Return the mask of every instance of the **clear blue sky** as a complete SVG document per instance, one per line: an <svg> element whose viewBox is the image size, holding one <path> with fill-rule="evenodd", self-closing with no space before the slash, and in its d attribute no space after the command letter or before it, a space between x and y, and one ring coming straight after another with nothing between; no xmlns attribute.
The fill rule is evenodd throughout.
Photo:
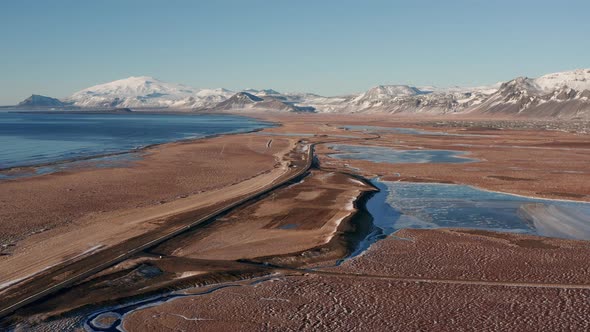
<svg viewBox="0 0 590 332"><path fill-rule="evenodd" d="M331 95L361 91L378 84L404 84L450 86L488 84L522 75L534 77L544 73L590 67L590 1L503 0L361 1L336 0L256 1L155 1L7 0L0 2L0 104L11 104L37 93L61 98L88 86L134 75L150 75L166 81L183 83L197 87L256 88L272 88L282 91L308 91Z"/></svg>

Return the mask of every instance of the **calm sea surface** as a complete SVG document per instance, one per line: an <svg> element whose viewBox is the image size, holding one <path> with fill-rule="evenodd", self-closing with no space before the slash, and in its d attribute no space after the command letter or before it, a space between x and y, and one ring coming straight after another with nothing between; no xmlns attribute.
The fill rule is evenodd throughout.
<svg viewBox="0 0 590 332"><path fill-rule="evenodd" d="M272 124L240 116L220 115L132 114L24 113L0 112L0 169L22 166L36 165L127 151L150 145L217 134L244 132L271 126Z"/></svg>

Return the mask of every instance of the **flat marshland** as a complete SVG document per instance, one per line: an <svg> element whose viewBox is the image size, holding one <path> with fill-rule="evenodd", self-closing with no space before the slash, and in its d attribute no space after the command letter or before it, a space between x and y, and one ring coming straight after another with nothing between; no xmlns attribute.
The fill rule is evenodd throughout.
<svg viewBox="0 0 590 332"><path fill-rule="evenodd" d="M69 169L61 172L0 182L2 254L0 258L0 280L5 294L20 296L20 289L41 289L35 282L60 269L67 276L69 267L84 259L113 263L15 311L5 322L30 329L72 329L99 324L96 317L124 317L109 324L130 330L191 329L196 324L205 329L321 329L344 330L350 326L377 329L453 328L466 325L484 329L520 329L558 327L584 328L590 281L584 265L588 241L538 236L534 225L527 226L525 234L502 232L479 224L460 228L396 229L396 222L408 219L434 223L424 211L410 211L395 205L388 206L401 216L391 221L392 233L380 228L380 215L368 208L377 188L370 181L458 185L554 201L590 202L589 140L587 134L525 127L515 120L498 128L493 123L471 119L447 124L404 117L395 121L382 116L288 115L262 113L254 116L282 124L262 131L160 145L143 151L140 158L125 167ZM141 247L147 240L178 228L184 231L146 247ZM190 223L235 202L241 203L195 226ZM428 151L451 151L458 159L435 160ZM364 238L372 236L369 247L360 256L350 256ZM589 222L584 205L567 216ZM522 213L532 209L518 208L519 214L503 214L527 223ZM129 251L123 258L110 260L108 253ZM551 321L543 312L559 313L559 321ZM394 202L402 196L392 191L386 198ZM404 160L409 150L415 159ZM147 306L133 305L144 300ZM548 218L539 212L535 217Z"/></svg>

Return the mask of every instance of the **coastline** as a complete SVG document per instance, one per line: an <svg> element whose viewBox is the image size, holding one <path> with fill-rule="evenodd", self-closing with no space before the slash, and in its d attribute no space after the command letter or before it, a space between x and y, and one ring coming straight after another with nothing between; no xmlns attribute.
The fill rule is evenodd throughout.
<svg viewBox="0 0 590 332"><path fill-rule="evenodd" d="M100 234L100 219L112 225L115 220L129 220L119 224L128 227L140 221L158 218L156 211L170 209L174 211L192 201L208 204L215 204L215 195L221 199L226 195L222 189L232 187L239 188L251 183L256 186L272 182L274 177L287 169L276 160L295 144L295 139L273 139L273 148L267 148L268 139L251 134L223 135L210 138L163 144L153 147L144 159L131 168L84 169L50 174L45 176L23 178L0 182L4 189L0 194L9 209L2 212L5 217L0 226L4 235L0 240L5 255L0 256L0 263L7 260L14 261L19 252L26 253L36 248L42 252L46 241L59 243L59 239L74 231L80 234L71 239L72 244L76 242L75 238L85 234ZM196 169L190 164L192 160L201 160L204 154L216 158L203 163L201 172L194 173ZM125 232L108 232L113 239L131 236L142 229L136 227ZM167 178L181 175L188 178L181 183L169 182ZM75 222L76 228L63 234L63 227ZM221 171L225 173L225 180L220 180L211 175ZM35 201L28 200L30 189L36 192ZM142 217L134 222L131 218L132 211ZM85 227L99 227L93 231L81 232ZM219 155L220 145L231 144ZM149 223L144 226L146 230L158 225ZM236 163L245 154L250 159ZM184 160L178 159L179 152L185 156ZM89 239L88 243L102 244ZM27 244L21 243L24 238L28 239ZM249 137L245 143L243 136ZM138 188L137 183L143 183Z"/></svg>
<svg viewBox="0 0 590 332"><path fill-rule="evenodd" d="M270 126L242 131L239 130L231 132L205 135L198 137L181 138L159 143L150 144L126 150L109 153L101 153L85 156L75 157L77 158L64 159L43 163L21 165L3 168L0 168L0 173L16 171L24 171L35 168L60 165L81 161L86 161L100 158L140 153L150 149L173 143L190 143L198 140L218 137L228 135L235 135L259 132L269 128L280 127L282 124L272 121L264 121ZM248 116L233 114L212 114L192 114L195 116L206 115L227 116L240 116L245 118L249 118ZM102 114L130 114L128 113L99 113ZM92 113L80 112L75 114L94 114ZM153 113L156 114L169 115L172 113ZM172 114L185 115L188 115L180 113L174 113ZM73 114L69 112L66 114Z"/></svg>

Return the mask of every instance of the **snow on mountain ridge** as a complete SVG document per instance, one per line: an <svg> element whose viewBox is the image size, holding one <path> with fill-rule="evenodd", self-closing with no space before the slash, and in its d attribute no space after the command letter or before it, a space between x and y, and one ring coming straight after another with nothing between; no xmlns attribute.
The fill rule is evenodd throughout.
<svg viewBox="0 0 590 332"><path fill-rule="evenodd" d="M66 100L73 102L75 106L86 107L134 107L157 108L164 107L187 108L198 108L211 106L228 98L234 93L225 89L196 89L186 85L174 83L165 82L149 76L133 76L127 78L93 86L76 92Z"/></svg>
<svg viewBox="0 0 590 332"><path fill-rule="evenodd" d="M417 88L406 85L380 85L370 89L364 93L353 99L353 102L359 104L365 102L376 102L392 98L404 96L410 96L424 93Z"/></svg>
<svg viewBox="0 0 590 332"><path fill-rule="evenodd" d="M549 74L534 79L522 77L488 86L439 88L434 86L384 85L375 86L363 93L348 96L326 97L311 93L283 93L270 89L247 89L242 91L267 100L255 107L269 107L287 108L291 106L300 110L323 112L352 113L362 112L373 113L411 113L440 114L469 112L483 108L499 110L509 108L509 112L524 110L541 105L560 104L569 101L572 109L577 106L586 107L590 97L590 68ZM196 89L186 85L164 82L149 76L137 76L98 85L77 92L65 100L81 107L105 107L203 109L215 107L233 96L234 92L224 89Z"/></svg>
<svg viewBox="0 0 590 332"><path fill-rule="evenodd" d="M196 95L200 97L217 96L222 95L230 97L234 94L234 92L230 90L223 88L217 88L213 89L202 89L197 92Z"/></svg>
<svg viewBox="0 0 590 332"><path fill-rule="evenodd" d="M481 104L468 110L470 113L477 114L527 117L544 118L579 119L590 119L590 82L590 69L548 74L535 79L524 77L519 77L502 84L496 93L492 94Z"/></svg>
<svg viewBox="0 0 590 332"><path fill-rule="evenodd" d="M75 93L74 95L80 94L109 95L117 94L118 97L135 97L147 95L154 93L176 94L175 95L181 94L186 95L196 93L195 89L181 84L170 83L164 82L149 76L133 76L131 77L93 86Z"/></svg>
<svg viewBox="0 0 590 332"><path fill-rule="evenodd" d="M550 92L564 87L568 87L577 90L577 91L590 90L590 69L576 69L576 70L547 74L532 80L542 91Z"/></svg>
<svg viewBox="0 0 590 332"><path fill-rule="evenodd" d="M491 94L497 91L504 82L498 82L492 85L478 86L470 86L466 87L462 86L440 87L434 86L418 86L417 88L422 91L426 93L471 93L476 92L484 94Z"/></svg>

